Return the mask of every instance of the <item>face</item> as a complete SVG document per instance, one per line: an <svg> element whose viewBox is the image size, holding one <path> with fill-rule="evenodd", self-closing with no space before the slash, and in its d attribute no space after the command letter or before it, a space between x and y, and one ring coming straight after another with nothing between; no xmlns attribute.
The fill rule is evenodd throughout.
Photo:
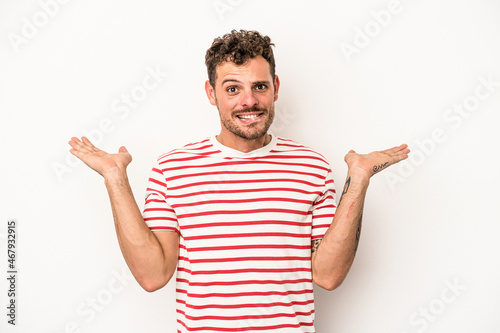
<svg viewBox="0 0 500 333"><path fill-rule="evenodd" d="M245 140L249 141L263 139L274 118L274 102L278 99L279 77L271 78L269 63L262 56L248 60L244 65L238 66L230 61L218 66L215 88L207 81L205 86L210 102L218 107L221 123L221 136L226 143Z"/></svg>

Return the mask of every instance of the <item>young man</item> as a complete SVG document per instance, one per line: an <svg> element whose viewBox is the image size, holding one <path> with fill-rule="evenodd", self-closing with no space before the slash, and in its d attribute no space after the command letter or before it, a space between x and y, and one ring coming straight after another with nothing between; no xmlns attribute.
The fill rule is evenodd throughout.
<svg viewBox="0 0 500 333"><path fill-rule="evenodd" d="M109 154L94 147L86 138L70 140L71 152L103 176L110 197L118 239L125 259L137 281L146 291L154 291L166 285L177 268L176 282L178 317L178 332L255 332L314 332L314 306L312 282L330 291L341 284L353 262L359 239L364 200L371 175L406 158L409 151L406 145L364 155L351 151L345 156L348 172L342 195L337 206L330 166L320 154L295 142L273 136L267 132L274 118L274 102L278 99L279 79L276 74L271 39L256 32L241 30L216 38L205 56L209 79L205 84L208 100L219 109L221 130L218 135L183 147L160 156L151 173L143 214L136 205L125 171L132 158L123 146L117 154Z"/></svg>

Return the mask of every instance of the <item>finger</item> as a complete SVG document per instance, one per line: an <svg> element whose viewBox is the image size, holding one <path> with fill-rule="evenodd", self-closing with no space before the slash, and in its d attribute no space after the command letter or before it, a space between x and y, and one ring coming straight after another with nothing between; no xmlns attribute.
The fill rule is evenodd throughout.
<svg viewBox="0 0 500 333"><path fill-rule="evenodd" d="M119 153L128 153L128 150L124 147L126 146L121 146L119 149Z"/></svg>
<svg viewBox="0 0 500 333"><path fill-rule="evenodd" d="M82 153L79 151L75 149L70 149L69 152L73 155L80 159L81 159Z"/></svg>
<svg viewBox="0 0 500 333"><path fill-rule="evenodd" d="M350 150L344 157L344 161L347 163L349 159L350 159L353 154L356 154L354 150Z"/></svg>
<svg viewBox="0 0 500 333"><path fill-rule="evenodd" d="M402 145L391 148L385 151L388 153L392 155L396 155L407 154L411 151L407 148L409 146L405 144L402 144Z"/></svg>
<svg viewBox="0 0 500 333"><path fill-rule="evenodd" d="M407 158L410 151L407 144L403 144L398 147L397 152L398 155L404 156L404 158Z"/></svg>
<svg viewBox="0 0 500 333"><path fill-rule="evenodd" d="M99 150L93 146L85 142L80 141L80 139L73 137L71 141L69 141L70 146L71 144L72 149L70 149L70 153L77 157L81 160L85 160L87 155L100 152L99 151ZM89 142L87 138L81 138L85 140Z"/></svg>
<svg viewBox="0 0 500 333"><path fill-rule="evenodd" d="M76 147L76 143L78 142L78 139L74 137L72 137L68 143L70 146L74 148L75 145Z"/></svg>
<svg viewBox="0 0 500 333"><path fill-rule="evenodd" d="M389 149L389 151L394 152L399 152L404 150L408 147L407 146L406 144L401 144L403 145L392 147L394 148Z"/></svg>
<svg viewBox="0 0 500 333"><path fill-rule="evenodd" d="M87 137L83 136L82 139L83 142L93 148L95 148L95 147Z"/></svg>
<svg viewBox="0 0 500 333"><path fill-rule="evenodd" d="M79 142L80 143L82 142L76 137L72 137L68 143L74 148L78 146Z"/></svg>
<svg viewBox="0 0 500 333"><path fill-rule="evenodd" d="M410 153L411 150L409 149L408 145L404 145L404 147L402 151L402 153L406 154Z"/></svg>
<svg viewBox="0 0 500 333"><path fill-rule="evenodd" d="M72 137L70 141L68 143L73 149L79 151L84 149L84 145L83 144L78 138L74 137Z"/></svg>
<svg viewBox="0 0 500 333"><path fill-rule="evenodd" d="M408 156L409 150L405 149L406 150L398 151L397 154L393 155L394 161L394 163L397 163L403 160L408 158Z"/></svg>
<svg viewBox="0 0 500 333"><path fill-rule="evenodd" d="M399 146L399 149L402 151L409 151L408 145L407 144L403 144Z"/></svg>
<svg viewBox="0 0 500 333"><path fill-rule="evenodd" d="M90 152L91 150L89 146L77 138L72 138L72 139L69 143L72 147L74 149L81 152Z"/></svg>
<svg viewBox="0 0 500 333"><path fill-rule="evenodd" d="M394 164L400 162L400 161L405 159L409 156L406 154L410 151L405 148L403 148L400 146L396 147L394 147L382 152L389 160L390 164Z"/></svg>
<svg viewBox="0 0 500 333"><path fill-rule="evenodd" d="M84 154L77 145L70 141L70 144L73 148L69 150L70 153L75 156L79 158L80 159L82 159L83 154Z"/></svg>

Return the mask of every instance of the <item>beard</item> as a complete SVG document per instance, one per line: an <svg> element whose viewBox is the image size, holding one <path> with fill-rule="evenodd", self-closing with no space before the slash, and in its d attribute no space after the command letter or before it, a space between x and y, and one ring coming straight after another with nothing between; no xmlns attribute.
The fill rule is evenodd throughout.
<svg viewBox="0 0 500 333"><path fill-rule="evenodd" d="M269 109L265 108L259 108L255 107L234 111L232 113L230 117L224 117L219 110L219 112L221 123L227 130L239 137L248 140L253 140L258 139L264 136L267 132L273 121L275 112L274 111L274 104L272 104ZM264 124L260 121L256 122L246 125L238 123L236 119L235 121L236 114L241 114L246 112L259 112L263 113L261 117L266 117Z"/></svg>

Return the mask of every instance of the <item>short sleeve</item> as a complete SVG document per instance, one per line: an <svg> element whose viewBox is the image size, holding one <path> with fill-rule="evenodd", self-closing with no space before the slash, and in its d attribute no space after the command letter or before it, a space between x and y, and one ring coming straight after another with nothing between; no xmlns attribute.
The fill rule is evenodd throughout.
<svg viewBox="0 0 500 333"><path fill-rule="evenodd" d="M167 186L165 177L158 163L152 168L152 169L145 195L145 203L143 213L143 217L148 227L153 231L175 231L180 234L178 222L175 212L167 201Z"/></svg>
<svg viewBox="0 0 500 333"><path fill-rule="evenodd" d="M314 203L312 213L312 229L311 240L322 239L324 235L329 227L335 215L336 207L336 192L334 186L334 182L332 172L330 168L325 178L325 185L322 191L322 193Z"/></svg>

